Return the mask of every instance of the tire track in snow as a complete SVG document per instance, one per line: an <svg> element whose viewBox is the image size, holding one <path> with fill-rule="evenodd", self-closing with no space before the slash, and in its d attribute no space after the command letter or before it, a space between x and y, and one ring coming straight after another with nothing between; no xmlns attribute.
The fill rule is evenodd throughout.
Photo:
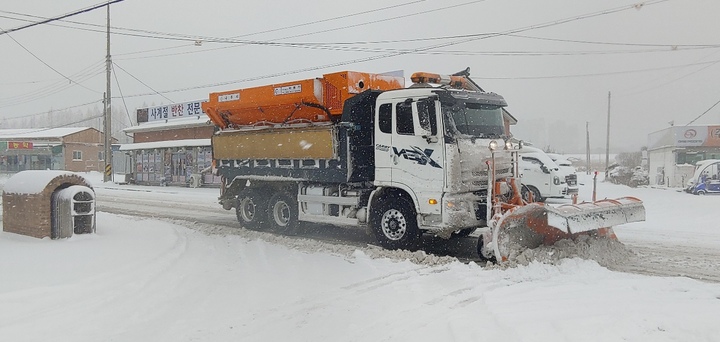
<svg viewBox="0 0 720 342"><path fill-rule="evenodd" d="M720 251L704 248L674 244L670 246L658 244L640 245L636 243L624 243L628 248L637 254L637 258L632 258L623 264L608 266L610 270L653 276L682 276L709 282L720 282L720 269L715 266L720 263ZM220 208L206 212L194 211L189 213L187 209L170 211L157 211L158 207L173 208L173 203L137 198L130 203L116 200L121 198L108 198L98 197L98 210L119 214L127 214L155 218L187 221L185 225L205 224L225 229L219 234L230 234L274 240L279 235L268 232L256 232L240 229L232 211L225 211ZM328 245L337 245L352 249L358 249L371 255L376 248L368 246L375 243L374 239L355 229L321 226L307 229L296 236L285 236L286 239L313 239ZM465 263L474 262L484 266L484 262L473 256L474 250L469 250L474 245L476 237L469 237L448 242L443 246L427 248L427 252L439 257L452 257ZM401 253L378 253L383 257L403 260L407 257ZM428 238L427 241L436 242L436 239ZM206 233L214 233L206 229Z"/></svg>

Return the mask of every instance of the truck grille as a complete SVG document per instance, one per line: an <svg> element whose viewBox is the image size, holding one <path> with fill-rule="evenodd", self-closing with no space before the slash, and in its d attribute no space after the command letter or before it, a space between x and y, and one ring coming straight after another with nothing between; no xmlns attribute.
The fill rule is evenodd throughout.
<svg viewBox="0 0 720 342"><path fill-rule="evenodd" d="M573 186L577 185L577 175L575 174L570 174L572 175L567 175L565 178L566 184L569 186Z"/></svg>

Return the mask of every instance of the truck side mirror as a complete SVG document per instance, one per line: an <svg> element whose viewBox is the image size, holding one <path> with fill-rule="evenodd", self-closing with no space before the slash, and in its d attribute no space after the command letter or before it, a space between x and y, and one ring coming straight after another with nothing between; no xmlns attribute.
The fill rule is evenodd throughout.
<svg viewBox="0 0 720 342"><path fill-rule="evenodd" d="M548 166L543 165L542 164L541 169L544 172L542 173L550 174L550 170L546 167Z"/></svg>

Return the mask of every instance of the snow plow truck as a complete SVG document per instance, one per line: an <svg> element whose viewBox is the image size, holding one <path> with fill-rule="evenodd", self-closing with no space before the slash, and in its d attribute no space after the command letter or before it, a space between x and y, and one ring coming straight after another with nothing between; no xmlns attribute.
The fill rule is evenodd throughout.
<svg viewBox="0 0 720 342"><path fill-rule="evenodd" d="M212 93L202 107L217 129L211 139L215 167L222 180L219 202L227 210L235 209L237 218L243 227L257 230L268 229L278 232L293 230L301 221L336 225L357 226L371 231L381 246L390 249L414 249L420 247L421 234L432 234L444 238L468 236L479 227L490 227L479 238L478 249L482 257L503 261L522 250L583 234L596 234L613 238L612 225L644 220L644 207L639 199L626 198L554 207L521 199L519 188L517 152L523 144L511 142L504 124L504 108L508 105L501 95L484 91L470 78L468 70L449 76L417 72L411 76L412 85L406 88L404 77L349 71L326 74L318 78Z"/></svg>

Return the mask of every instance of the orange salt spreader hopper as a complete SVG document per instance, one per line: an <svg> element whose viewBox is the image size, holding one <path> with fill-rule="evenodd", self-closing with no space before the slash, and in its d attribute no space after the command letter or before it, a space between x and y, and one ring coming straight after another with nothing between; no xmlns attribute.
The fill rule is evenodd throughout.
<svg viewBox="0 0 720 342"><path fill-rule="evenodd" d="M222 129L251 126L299 123L333 122L339 120L345 100L366 90L390 90L404 88L404 78L395 76L348 71L322 75L324 77L242 89L213 93L209 94L209 101L203 103L202 108L214 124Z"/></svg>

